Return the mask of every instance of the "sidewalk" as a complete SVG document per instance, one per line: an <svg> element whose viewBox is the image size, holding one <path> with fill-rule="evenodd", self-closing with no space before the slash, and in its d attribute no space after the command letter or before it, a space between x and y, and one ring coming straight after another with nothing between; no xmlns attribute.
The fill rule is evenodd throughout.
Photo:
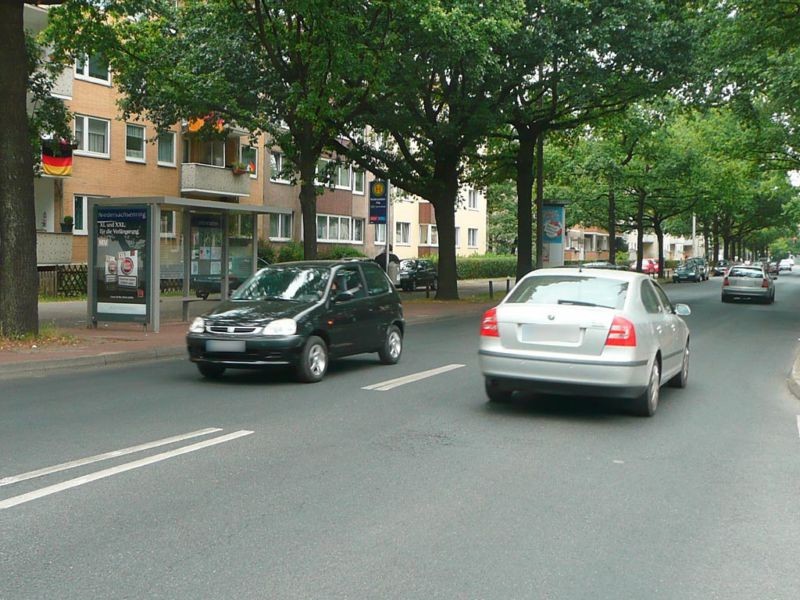
<svg viewBox="0 0 800 600"><path fill-rule="evenodd" d="M42 376L56 372L81 368L96 368L123 363L181 357L186 357L185 337L189 324L180 321L180 300L165 298L162 302L162 321L159 333L145 331L141 325L125 323L101 323L97 329L87 328L86 301L74 301L39 303L40 323L54 325L61 332L72 339L69 345L48 345L43 348L27 346L0 351L0 380L17 377ZM442 302L426 300L424 290L402 295L406 322L410 325L457 316L471 316L478 320L482 312L499 301L503 295L504 287L494 297L494 302L466 302L462 301ZM468 282L460 292L465 297L488 292L488 282ZM219 301L193 302L190 319L211 309ZM496 281L495 289L500 287Z"/></svg>

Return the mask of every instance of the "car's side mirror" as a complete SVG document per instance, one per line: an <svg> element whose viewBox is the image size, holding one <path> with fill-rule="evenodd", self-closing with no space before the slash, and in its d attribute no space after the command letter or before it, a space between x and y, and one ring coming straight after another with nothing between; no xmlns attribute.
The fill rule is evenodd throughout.
<svg viewBox="0 0 800 600"><path fill-rule="evenodd" d="M674 313L679 316L683 317L691 315L691 310L689 306L685 304L681 303L674 304Z"/></svg>

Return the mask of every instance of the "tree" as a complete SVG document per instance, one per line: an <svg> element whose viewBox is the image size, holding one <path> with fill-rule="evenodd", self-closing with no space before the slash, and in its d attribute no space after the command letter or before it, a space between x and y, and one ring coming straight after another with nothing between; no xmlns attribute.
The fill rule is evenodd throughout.
<svg viewBox="0 0 800 600"><path fill-rule="evenodd" d="M46 132L68 138L64 104L51 97L52 73L44 69L41 49L32 38L26 37L23 20L24 2L17 0L3 0L0 4L0 99L5 111L5 124L0 130L0 207L0 335L14 336L38 333L38 276L36 258L36 229L34 209L34 178L41 135ZM30 115L27 109L29 94L33 109ZM52 4L56 2L44 1L40 4Z"/></svg>
<svg viewBox="0 0 800 600"><path fill-rule="evenodd" d="M379 32L385 29L390 3L378 0L366 3L349 0L331 0L322 3L312 0L190 0L178 3L143 0L102 4L89 0L72 0L53 20L50 37L59 56L67 61L77 52L103 52L115 69L115 83L124 95L121 105L124 115L140 114L164 128L189 117L213 116L249 129L254 136L266 131L289 161L291 172L299 174L299 198L302 211L304 255L308 259L316 257L316 198L321 189L317 184L319 159L339 134L339 125L354 118L370 88L362 83L376 77L367 77L382 39Z"/></svg>
<svg viewBox="0 0 800 600"><path fill-rule="evenodd" d="M505 61L507 46L517 25L517 3L513 0L486 3L479 0L406 0L394 3L394 17L388 37L389 43L382 57L385 62L382 85L374 85L368 112L345 128L350 146L340 144L340 150L377 175L391 179L392 185L430 202L434 207L439 238L439 250L437 299L454 299L458 297L455 254L455 211L459 201L459 187L470 175L469 159L479 157L478 149L497 122L497 110L502 98L502 83L507 76Z"/></svg>

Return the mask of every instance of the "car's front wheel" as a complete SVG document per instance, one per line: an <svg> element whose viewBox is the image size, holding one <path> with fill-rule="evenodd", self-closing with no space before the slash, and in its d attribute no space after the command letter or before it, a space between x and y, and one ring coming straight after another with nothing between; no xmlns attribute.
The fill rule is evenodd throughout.
<svg viewBox="0 0 800 600"><path fill-rule="evenodd" d="M211 363L196 363L198 370L203 377L211 379L215 379L221 377L225 371L225 367L223 366Z"/></svg>
<svg viewBox="0 0 800 600"><path fill-rule="evenodd" d="M326 343L322 339L317 336L310 336L303 348L299 361L296 367L297 376L300 381L307 383L313 383L321 381L327 371L328 363L328 349Z"/></svg>
<svg viewBox="0 0 800 600"><path fill-rule="evenodd" d="M384 343L378 353L381 364L396 364L399 360L402 353L403 343L403 338L402 333L396 325L391 325L387 331Z"/></svg>
<svg viewBox="0 0 800 600"><path fill-rule="evenodd" d="M500 388L492 379L487 377L485 380L485 392L490 402L501 403L510 401L513 391Z"/></svg>
<svg viewBox="0 0 800 600"><path fill-rule="evenodd" d="M648 385L645 391L637 400L635 409L636 415L647 417L653 416L657 409L660 391L660 369L658 361L655 359L650 375Z"/></svg>

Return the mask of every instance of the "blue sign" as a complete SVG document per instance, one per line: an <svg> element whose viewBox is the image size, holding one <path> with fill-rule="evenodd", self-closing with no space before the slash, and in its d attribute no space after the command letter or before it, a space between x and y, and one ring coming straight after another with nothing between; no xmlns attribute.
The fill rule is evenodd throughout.
<svg viewBox="0 0 800 600"><path fill-rule="evenodd" d="M565 228L565 208L563 205L549 204L544 204L542 212L542 221L543 239L544 243L553 244L562 244L564 240Z"/></svg>
<svg viewBox="0 0 800 600"><path fill-rule="evenodd" d="M388 187L384 181L378 180L370 181L369 204L369 223L374 224L385 224L387 221Z"/></svg>

